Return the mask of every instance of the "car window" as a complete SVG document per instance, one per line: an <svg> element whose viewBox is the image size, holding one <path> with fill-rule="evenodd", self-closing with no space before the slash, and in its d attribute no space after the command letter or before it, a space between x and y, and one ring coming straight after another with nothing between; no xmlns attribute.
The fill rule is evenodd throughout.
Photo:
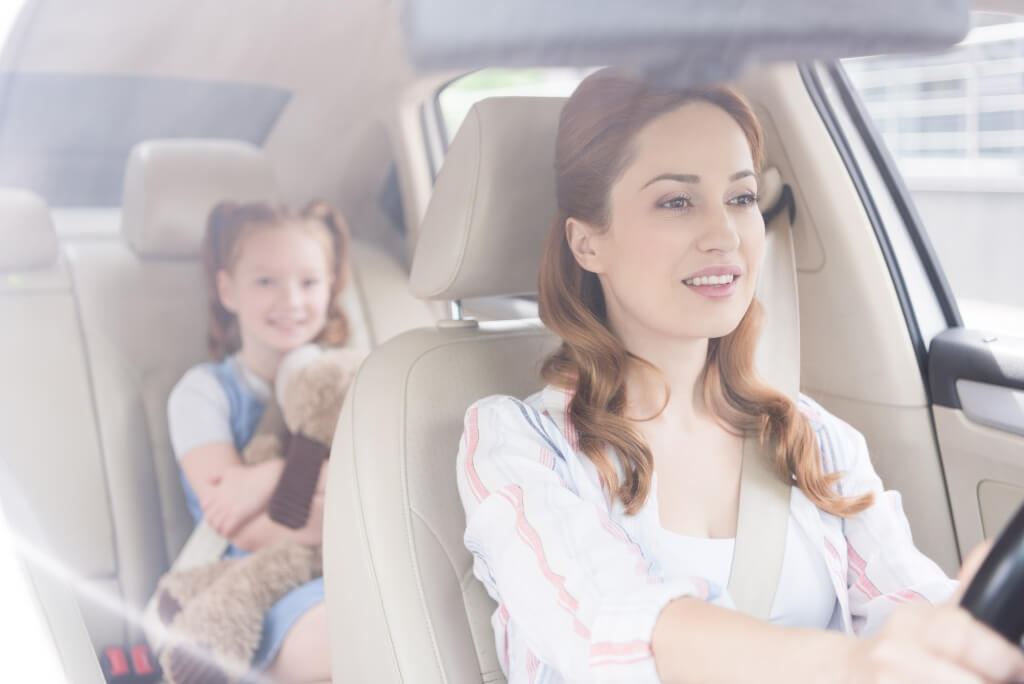
<svg viewBox="0 0 1024 684"><path fill-rule="evenodd" d="M447 142L452 140L459 126L474 103L489 97L502 96L535 96L568 97L582 79L595 69L561 68L543 68L513 69L492 68L476 71L452 81L438 92L437 101Z"/></svg>
<svg viewBox="0 0 1024 684"><path fill-rule="evenodd" d="M923 225L952 289L965 326L1024 336L1024 280L1019 259L1024 252L1024 131L1024 17L976 12L972 17L973 26L966 39L952 49L936 55L880 56L844 60L843 67L903 178Z"/></svg>

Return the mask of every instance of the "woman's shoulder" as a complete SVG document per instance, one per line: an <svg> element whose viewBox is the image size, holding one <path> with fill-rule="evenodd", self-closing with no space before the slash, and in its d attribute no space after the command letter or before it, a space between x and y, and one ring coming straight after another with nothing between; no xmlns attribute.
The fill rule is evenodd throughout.
<svg viewBox="0 0 1024 684"><path fill-rule="evenodd" d="M538 442L564 456L569 447L556 419L558 410L557 389L549 386L524 398L503 394L496 394L479 399L468 408L466 414L466 426L482 436L495 435L506 441L515 437Z"/></svg>
<svg viewBox="0 0 1024 684"><path fill-rule="evenodd" d="M511 415L521 415L523 411L543 411L543 391L539 391L524 398L517 397L505 394L496 394L487 396L477 400L470 406L467 412L475 410L488 412L507 413Z"/></svg>
<svg viewBox="0 0 1024 684"><path fill-rule="evenodd" d="M801 393L797 402L799 410L809 421L817 439L821 455L823 468L826 473L851 470L857 466L862 453L866 452L865 439L861 433L845 421L827 410L811 397Z"/></svg>

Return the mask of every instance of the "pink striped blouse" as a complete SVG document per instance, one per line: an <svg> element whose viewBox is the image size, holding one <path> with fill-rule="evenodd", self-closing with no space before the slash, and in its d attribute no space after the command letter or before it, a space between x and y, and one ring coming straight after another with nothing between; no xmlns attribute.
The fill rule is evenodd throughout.
<svg viewBox="0 0 1024 684"><path fill-rule="evenodd" d="M626 516L619 501L609 507L598 473L579 448L575 431L566 417L570 393L550 385L523 401L507 396L492 396L477 402L467 411L457 464L458 487L468 522L464 542L474 557L474 573L498 605L492 617L498 655L510 684L546 682L658 682L649 640L658 614L669 601L682 596L698 597L721 606L734 607L726 589L704 578L666 573L657 556L659 525L654 492L636 515ZM842 472L838 490L845 495L875 491L875 504L847 521L821 511L794 487L789 517L819 548L828 569L838 604L838 629L861 635L874 631L896 605L914 600L945 601L956 586L940 568L915 548L898 492L885 491L870 462L863 435L804 396L799 405L815 429L826 472Z"/></svg>

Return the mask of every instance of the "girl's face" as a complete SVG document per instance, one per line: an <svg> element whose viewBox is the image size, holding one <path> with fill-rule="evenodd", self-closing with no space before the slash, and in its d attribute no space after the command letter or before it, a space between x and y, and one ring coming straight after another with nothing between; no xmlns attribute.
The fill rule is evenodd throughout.
<svg viewBox="0 0 1024 684"><path fill-rule="evenodd" d="M724 110L699 100L684 105L651 121L633 138L630 163L610 190L610 222L606 230L572 219L567 222L567 237L580 266L599 275L610 325L629 349L663 338L718 338L734 330L751 303L764 244L764 222L756 204L757 183L750 146L739 124Z"/></svg>
<svg viewBox="0 0 1024 684"><path fill-rule="evenodd" d="M242 238L234 268L220 271L217 278L218 290L223 306L237 316L243 349L259 347L257 351L283 354L311 341L320 333L326 323L331 281L327 254L323 245L314 236L310 227L295 223L282 226L255 229Z"/></svg>

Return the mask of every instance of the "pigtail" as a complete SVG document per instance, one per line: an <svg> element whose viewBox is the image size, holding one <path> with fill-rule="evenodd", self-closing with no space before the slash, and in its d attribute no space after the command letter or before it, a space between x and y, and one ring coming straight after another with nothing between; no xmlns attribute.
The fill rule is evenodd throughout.
<svg viewBox="0 0 1024 684"><path fill-rule="evenodd" d="M314 200L304 207L301 213L301 217L321 222L330 234L333 266L332 283L330 289L330 301L327 313L327 319L324 328L314 341L331 346L342 346L347 340L350 333L349 321L343 309L340 296L352 278L350 257L351 241L351 234L347 223L339 212L324 201Z"/></svg>
<svg viewBox="0 0 1024 684"><path fill-rule="evenodd" d="M239 205L228 200L217 204L210 212L201 249L201 257L208 298L208 321L207 344L209 354L215 360L221 360L239 346L240 342L236 316L224 307L220 300L217 284L217 273L227 265L234 242Z"/></svg>

